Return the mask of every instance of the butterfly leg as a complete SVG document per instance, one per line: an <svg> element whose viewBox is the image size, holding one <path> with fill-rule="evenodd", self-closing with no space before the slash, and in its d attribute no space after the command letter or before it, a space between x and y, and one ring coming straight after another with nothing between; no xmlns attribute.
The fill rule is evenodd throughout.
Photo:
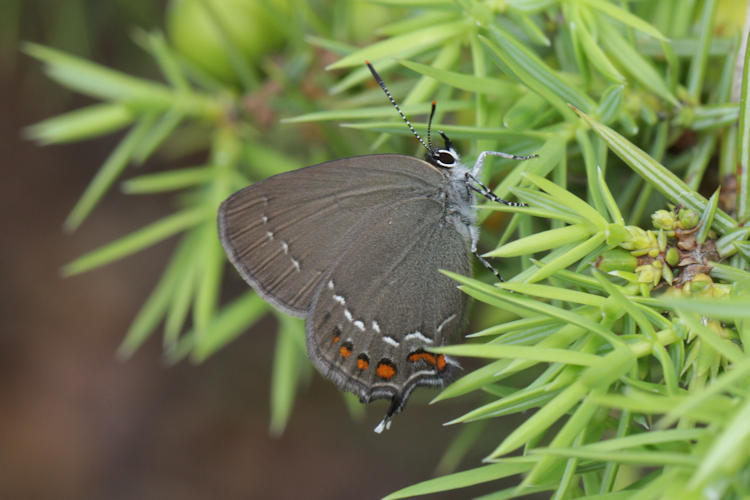
<svg viewBox="0 0 750 500"><path fill-rule="evenodd" d="M521 160L526 160L538 157L538 155L534 154L526 156L522 156L496 151L482 151L479 155L472 169L471 175L475 178L479 176L483 167L483 164L487 156L497 156L508 159Z"/></svg>
<svg viewBox="0 0 750 500"><path fill-rule="evenodd" d="M466 172L466 185L470 188L489 200L511 206L528 206L520 202L512 202L502 199L495 194L477 178L483 167L484 162L488 156L497 156L508 159L525 160L539 157L535 154L526 156L515 155L496 151L483 151L479 155L472 169L471 173ZM478 235L475 227L472 235L471 251L480 262L497 277L500 282L504 281L499 272L484 258L477 252L477 245Z"/></svg>
<svg viewBox="0 0 750 500"><path fill-rule="evenodd" d="M504 280L497 269L494 268L494 266L479 254L477 251L472 251L473 255L479 260L482 265L495 275L500 282L504 282Z"/></svg>
<svg viewBox="0 0 750 500"><path fill-rule="evenodd" d="M490 262L483 258L479 252L477 247L479 232L477 226L470 226L471 242L471 251L474 256L479 260L482 265L490 271L496 276L499 281L504 282L503 278Z"/></svg>
<svg viewBox="0 0 750 500"><path fill-rule="evenodd" d="M473 175L467 172L465 175L467 186L484 197L492 201L504 204L504 205L522 207L528 206L525 203L508 201L501 198L496 195L486 186Z"/></svg>
<svg viewBox="0 0 750 500"><path fill-rule="evenodd" d="M489 200L501 203L510 206L518 206L522 207L527 205L521 202L512 202L502 199L497 196L485 185L470 173L466 172L466 185L470 188ZM473 254L482 264L486 268L494 274L499 281L504 282L503 278L493 265L479 254L477 250L478 229L472 225L471 232L471 250Z"/></svg>

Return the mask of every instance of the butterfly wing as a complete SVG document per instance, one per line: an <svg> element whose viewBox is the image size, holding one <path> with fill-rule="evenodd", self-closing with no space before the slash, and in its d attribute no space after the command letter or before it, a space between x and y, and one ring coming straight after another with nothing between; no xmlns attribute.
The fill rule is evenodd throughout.
<svg viewBox="0 0 750 500"><path fill-rule="evenodd" d="M364 221L371 219L373 213L399 200L429 195L445 180L439 171L424 161L410 156L387 154L364 156L331 161L268 178L239 191L227 199L220 207L218 218L219 237L229 259L243 277L262 297L289 314L304 317L308 314L315 293L321 281L341 254L367 230Z"/></svg>
<svg viewBox="0 0 750 500"><path fill-rule="evenodd" d="M458 364L446 357L430 353L429 348L456 341L462 326L466 305L466 298L451 279L438 271L444 269L463 274L471 272L467 238L458 232L454 224L445 220L444 204L437 198L416 198L376 209L368 221L369 225L340 257L319 286L306 327L308 350L319 371L343 389L356 393L363 402L390 397L392 404L386 419L402 409L413 389L419 386L443 386L455 376Z"/></svg>

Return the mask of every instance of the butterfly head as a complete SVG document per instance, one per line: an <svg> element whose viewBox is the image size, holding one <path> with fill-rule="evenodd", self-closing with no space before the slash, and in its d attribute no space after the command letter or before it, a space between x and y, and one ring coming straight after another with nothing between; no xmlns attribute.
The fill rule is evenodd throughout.
<svg viewBox="0 0 750 500"><path fill-rule="evenodd" d="M432 102L427 128L427 139L426 143L417 132L391 95L383 80L370 63L367 60L366 63L373 76L412 133L427 151L425 155L425 160L437 167L448 169L460 164L460 158L453 145L452 141L441 131L439 132L444 141L444 148L434 147L431 140L432 123L436 109L436 101Z"/></svg>
<svg viewBox="0 0 750 500"><path fill-rule="evenodd" d="M439 167L448 169L452 168L460 163L460 158L451 141L441 130L440 134L443 139L445 144L443 148L434 148L430 142L429 145L429 149L425 156L425 160L434 165Z"/></svg>

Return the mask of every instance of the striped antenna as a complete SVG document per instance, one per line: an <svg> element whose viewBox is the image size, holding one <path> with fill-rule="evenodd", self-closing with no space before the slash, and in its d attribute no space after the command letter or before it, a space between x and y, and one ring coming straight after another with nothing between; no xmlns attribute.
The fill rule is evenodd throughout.
<svg viewBox="0 0 750 500"><path fill-rule="evenodd" d="M433 119L436 109L436 101L432 101L430 116L429 116L427 132L427 141L429 148L430 153L434 151L431 140L431 127ZM441 131L441 135L443 135L442 133Z"/></svg>
<svg viewBox="0 0 750 500"><path fill-rule="evenodd" d="M415 137L423 145L425 149L431 153L433 153L432 146L428 146L409 121L396 102L380 76L369 61L365 61L374 78L385 93L388 98ZM435 104L434 101L430 120L431 120L435 110ZM428 129L428 139L429 137L429 127Z"/></svg>

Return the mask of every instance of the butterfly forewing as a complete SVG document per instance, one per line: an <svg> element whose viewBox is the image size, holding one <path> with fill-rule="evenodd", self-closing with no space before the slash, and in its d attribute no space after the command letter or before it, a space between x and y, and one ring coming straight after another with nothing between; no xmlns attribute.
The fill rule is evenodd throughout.
<svg viewBox="0 0 750 500"><path fill-rule="evenodd" d="M444 179L439 171L422 160L404 155L387 154L362 156L323 163L266 179L237 192L222 204L218 217L219 237L230 260L248 283L265 298L284 311L303 318L307 315L315 293L323 277L346 249L356 242L357 236L364 232L363 221L372 219L373 212L404 198L430 196Z"/></svg>
<svg viewBox="0 0 750 500"><path fill-rule="evenodd" d="M422 385L443 386L455 375L457 365L453 361L429 352L430 348L458 340L467 299L449 278L440 273L440 268L468 275L470 263L466 239L444 217L444 205L439 196L407 199L375 208L366 218L367 227L359 231L319 285L306 326L308 350L318 369L344 389L355 393L364 401L381 398L391 398L399 402L394 411L399 412L413 388Z"/></svg>

